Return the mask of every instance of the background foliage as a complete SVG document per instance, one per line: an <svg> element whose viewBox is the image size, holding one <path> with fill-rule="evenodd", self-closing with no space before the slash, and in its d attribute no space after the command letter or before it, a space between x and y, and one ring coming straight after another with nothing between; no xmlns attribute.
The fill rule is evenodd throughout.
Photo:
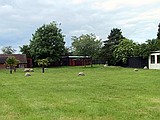
<svg viewBox="0 0 160 120"><path fill-rule="evenodd" d="M30 53L33 59L36 61L39 59L47 59L52 62L58 61L63 54L65 49L64 35L62 34L62 30L59 28L58 28L56 23L54 22L51 23L47 25L44 24L41 28L40 26L33 35L32 39L30 41L30 46L29 44L30 52Z"/></svg>
<svg viewBox="0 0 160 120"><path fill-rule="evenodd" d="M95 34L84 34L86 35L82 35L79 37L73 36L72 39L73 42L72 43L73 54L75 55L90 56L94 59L98 58L102 44L101 40L97 38Z"/></svg>

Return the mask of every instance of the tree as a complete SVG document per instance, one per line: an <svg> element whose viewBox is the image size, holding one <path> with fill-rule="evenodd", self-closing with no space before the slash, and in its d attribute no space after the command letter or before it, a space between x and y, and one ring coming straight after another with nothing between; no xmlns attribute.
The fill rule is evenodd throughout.
<svg viewBox="0 0 160 120"><path fill-rule="evenodd" d="M83 35L83 33L80 37L72 36L72 42L73 40L72 44L73 54L76 55L90 56L94 59L96 59L98 56L99 55L102 44L101 40L96 37L96 35L91 33L92 34L87 34Z"/></svg>
<svg viewBox="0 0 160 120"><path fill-rule="evenodd" d="M44 67L49 65L49 61L46 59L40 59L37 61L39 66L42 66L42 73L44 73Z"/></svg>
<svg viewBox="0 0 160 120"><path fill-rule="evenodd" d="M102 48L101 56L103 56L103 59L108 61L110 65L114 65L115 63L114 57L113 56L113 52L115 48L116 47L114 46L119 44L121 40L125 38L122 34L121 29L115 28L113 28L108 36L106 41L104 41L104 46Z"/></svg>
<svg viewBox="0 0 160 120"><path fill-rule="evenodd" d="M72 56L73 54L72 47L65 47L64 56Z"/></svg>
<svg viewBox="0 0 160 120"><path fill-rule="evenodd" d="M16 72L16 67L19 63L19 59L18 61L17 58L13 66L14 72Z"/></svg>
<svg viewBox="0 0 160 120"><path fill-rule="evenodd" d="M146 43L138 44L137 45L134 51L134 55L137 56L145 58L149 58L148 57L151 52L151 51L155 51L160 50L160 39L150 39L146 41L144 42Z"/></svg>
<svg viewBox="0 0 160 120"><path fill-rule="evenodd" d="M160 39L160 24L159 22L158 28L157 39Z"/></svg>
<svg viewBox="0 0 160 120"><path fill-rule="evenodd" d="M5 47L4 47L1 49L4 55L5 54L13 54L16 50L11 47L13 46L7 46Z"/></svg>
<svg viewBox="0 0 160 120"><path fill-rule="evenodd" d="M9 57L8 57L5 62L6 65L10 67L9 68L10 74L12 74L12 71L13 67L17 67L15 66L20 62L13 56Z"/></svg>
<svg viewBox="0 0 160 120"><path fill-rule="evenodd" d="M141 53L144 58L148 58L149 55L151 51L155 51L160 50L160 40L158 39L150 39L145 42L147 43L142 44L140 48L141 49Z"/></svg>
<svg viewBox="0 0 160 120"><path fill-rule="evenodd" d="M22 54L26 54L27 58L30 58L31 56L30 52L30 48L29 45L23 45L21 48L19 45L20 51Z"/></svg>
<svg viewBox="0 0 160 120"><path fill-rule="evenodd" d="M136 55L143 57L144 58L148 58L149 55L151 51L155 51L160 50L160 22L158 26L157 39L150 39L146 41L146 42L139 45L139 49L137 53L139 53Z"/></svg>
<svg viewBox="0 0 160 120"><path fill-rule="evenodd" d="M126 63L128 58L134 56L134 51L136 47L136 42L135 44L132 40L125 39L121 40L121 41L118 45L117 44L113 53L114 59L115 57L115 62L118 62L123 61L121 62Z"/></svg>
<svg viewBox="0 0 160 120"><path fill-rule="evenodd" d="M39 59L45 59L47 58L50 62L54 62L59 60L65 49L64 44L65 44L64 39L64 35L62 35L62 30L58 28L56 23L54 22L51 23L46 25L44 24L42 27L38 28L30 41L30 46L29 44L30 49L30 53L33 59L36 61Z"/></svg>
<svg viewBox="0 0 160 120"><path fill-rule="evenodd" d="M113 28L107 38L108 38L108 40L104 42L104 43L108 45L108 44L115 45L119 44L121 40L125 38L122 34L121 29L115 28Z"/></svg>

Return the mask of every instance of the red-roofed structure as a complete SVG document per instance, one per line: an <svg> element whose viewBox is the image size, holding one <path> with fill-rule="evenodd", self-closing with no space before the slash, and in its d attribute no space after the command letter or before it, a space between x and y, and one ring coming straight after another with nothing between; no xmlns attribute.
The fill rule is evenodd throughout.
<svg viewBox="0 0 160 120"><path fill-rule="evenodd" d="M9 57L14 56L18 61L19 59L19 64L16 66L19 68L26 68L27 66L27 59L25 54L0 54L0 68L6 68L5 63L6 59Z"/></svg>

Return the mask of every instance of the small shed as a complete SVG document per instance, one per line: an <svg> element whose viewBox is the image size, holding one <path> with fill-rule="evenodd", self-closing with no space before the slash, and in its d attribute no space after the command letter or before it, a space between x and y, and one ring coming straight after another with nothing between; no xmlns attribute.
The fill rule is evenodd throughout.
<svg viewBox="0 0 160 120"><path fill-rule="evenodd" d="M90 65L92 61L92 60L91 56L63 56L62 59L62 65L69 66L79 66Z"/></svg>
<svg viewBox="0 0 160 120"><path fill-rule="evenodd" d="M6 66L5 67L5 62L7 58L13 56L18 60L19 60L19 65L18 63L17 67L22 68L28 67L27 66L27 59L25 54L0 54L0 68L5 68Z"/></svg>
<svg viewBox="0 0 160 120"><path fill-rule="evenodd" d="M149 69L160 69L160 50L158 51L152 51L150 55L149 56L149 61L148 59L149 64L148 62L149 66Z"/></svg>
<svg viewBox="0 0 160 120"><path fill-rule="evenodd" d="M138 57L130 57L128 58L126 63L122 64L123 67L138 68L144 68L145 66L148 67L148 58Z"/></svg>

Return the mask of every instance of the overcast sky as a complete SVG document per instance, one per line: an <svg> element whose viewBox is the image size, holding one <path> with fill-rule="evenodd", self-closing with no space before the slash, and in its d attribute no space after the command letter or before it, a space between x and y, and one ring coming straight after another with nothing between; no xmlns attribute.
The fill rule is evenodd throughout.
<svg viewBox="0 0 160 120"><path fill-rule="evenodd" d="M70 46L72 41L71 40L71 36L75 36L79 37L80 35L85 34L93 33L97 35L100 39L106 40L112 28L117 28L121 29L124 36L137 42L142 43L149 39L156 38L157 33L158 29L158 25L160 22L160 0L0 0L0 48L7 46L11 46L16 49L25 44L29 44L29 41L34 33L36 29L44 24L48 24L53 21L55 21L62 24L59 26L62 30L65 37L66 46Z"/></svg>

